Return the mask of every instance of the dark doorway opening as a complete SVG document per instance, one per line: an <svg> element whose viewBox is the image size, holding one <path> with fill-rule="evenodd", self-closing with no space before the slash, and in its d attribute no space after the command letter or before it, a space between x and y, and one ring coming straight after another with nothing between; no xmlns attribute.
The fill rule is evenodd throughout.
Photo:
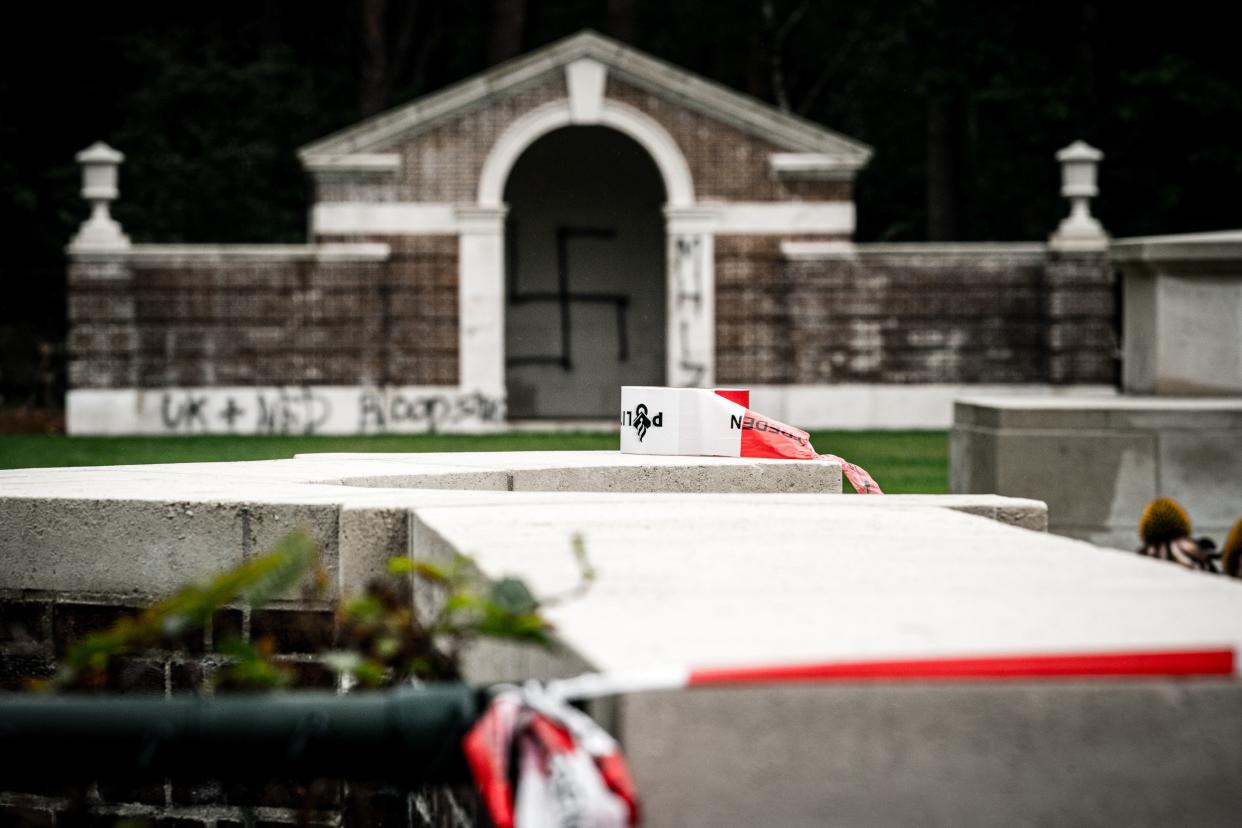
<svg viewBox="0 0 1242 828"><path fill-rule="evenodd" d="M517 161L506 184L505 200L509 207L506 231L506 379L510 419L613 417L618 407L620 385L663 384L665 372L665 291L664 187L656 165L642 147L623 134L604 127L569 127L551 133L535 142Z"/></svg>

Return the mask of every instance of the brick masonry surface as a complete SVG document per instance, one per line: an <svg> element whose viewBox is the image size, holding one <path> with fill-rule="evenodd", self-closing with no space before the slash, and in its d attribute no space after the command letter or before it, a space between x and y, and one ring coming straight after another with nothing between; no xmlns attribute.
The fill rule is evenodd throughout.
<svg viewBox="0 0 1242 828"><path fill-rule="evenodd" d="M481 170L497 139L516 118L536 107L566 96L563 72L555 71L504 97L491 100L466 113L432 125L384 151L398 151L402 159L401 173L319 173L316 177L316 194L319 201L375 201L474 202ZM768 156L784 149L612 75L607 80L606 97L641 110L661 124L673 137L689 164L698 199L734 201L851 201L852 187L849 181L788 181L775 179L769 171Z"/></svg>
<svg viewBox="0 0 1242 828"><path fill-rule="evenodd" d="M284 385L454 385L457 381L457 239L452 236L392 237L392 258L387 262L350 262L248 261L222 264L188 260L156 264L137 260L130 268L81 260L71 265L69 309L70 384L75 388Z"/></svg>
<svg viewBox="0 0 1242 828"><path fill-rule="evenodd" d="M787 150L738 130L665 98L610 76L606 90L609 97L637 108L658 121L674 138L689 165L698 199L732 201L848 201L852 199L852 187L849 181L783 181L772 178L768 164L769 154Z"/></svg>
<svg viewBox="0 0 1242 828"><path fill-rule="evenodd" d="M488 824L469 788L433 788L407 790L391 786L337 779L298 780L275 778L259 785L224 784L209 780L167 780L163 782L68 784L50 778L17 790L0 783L0 826L114 825L120 823L199 828L289 824L355 826L464 826ZM336 687L335 675L318 663L314 655L331 646L335 638L334 613L327 608L288 607L256 610L226 609L219 611L208 629L187 635L165 648L123 660L106 691L130 694L166 695L203 691L222 664L215 648L230 636L255 641L267 638L275 648L276 658L295 669L297 687L331 689ZM139 611L119 597L0 593L0 700L6 693L26 690L29 680L50 677L68 646L89 633L107 628L122 616Z"/></svg>
<svg viewBox="0 0 1242 828"><path fill-rule="evenodd" d="M723 383L1112 383L1116 380L1117 342L1113 275L1105 256L1046 257L1039 254L868 254L864 245L856 258L799 262L782 258L779 239L767 236L732 236L716 238L717 322L717 381Z"/></svg>
<svg viewBox="0 0 1242 828"><path fill-rule="evenodd" d="M1112 271L1104 255L975 254L873 255L818 261L786 261L777 236L720 236L716 238L717 382L763 384L812 383L1114 383L1118 369L1117 299ZM389 263L325 264L286 262L136 266L131 271L79 261L71 270L70 381L76 388L266 385L453 385L458 381L457 242L452 236L382 237L394 250Z"/></svg>

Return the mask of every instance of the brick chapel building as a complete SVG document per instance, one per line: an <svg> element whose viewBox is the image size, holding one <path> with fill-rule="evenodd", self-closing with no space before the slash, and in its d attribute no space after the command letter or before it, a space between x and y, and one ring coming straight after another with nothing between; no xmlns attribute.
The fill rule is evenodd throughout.
<svg viewBox="0 0 1242 828"><path fill-rule="evenodd" d="M1101 244L854 244L853 180L872 155L871 147L586 31L310 144L299 155L315 186L308 244L289 246L133 245L107 215L119 155L99 144L81 155L96 212L71 245L69 431L77 433L293 432L332 433L499 428L512 419L612 417L622 384L751 386L756 408L804 427L945 427L951 395L973 388L1111 384L1116 370L1112 276Z"/></svg>

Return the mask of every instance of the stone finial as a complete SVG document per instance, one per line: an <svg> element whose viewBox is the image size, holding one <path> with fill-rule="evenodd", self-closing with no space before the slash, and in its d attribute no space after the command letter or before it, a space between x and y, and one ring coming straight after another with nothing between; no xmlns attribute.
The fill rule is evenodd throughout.
<svg viewBox="0 0 1242 828"><path fill-rule="evenodd" d="M110 203L118 197L118 169L125 156L102 142L97 142L74 156L82 167L82 197L92 205L92 214L82 225L70 244L70 253L115 252L130 248L130 240L121 227L110 215Z"/></svg>
<svg viewBox="0 0 1242 828"><path fill-rule="evenodd" d="M1105 155L1099 150L1079 140L1056 153L1056 159L1062 164L1062 195L1070 200L1072 210L1049 239L1053 249L1077 251L1106 250L1108 245L1108 236L1099 222L1090 214L1090 199L1098 195L1097 178L1097 166Z"/></svg>

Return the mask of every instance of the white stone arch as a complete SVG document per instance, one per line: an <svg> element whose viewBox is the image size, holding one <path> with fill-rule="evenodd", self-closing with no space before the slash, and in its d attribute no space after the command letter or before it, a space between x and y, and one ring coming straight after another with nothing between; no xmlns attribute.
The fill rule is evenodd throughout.
<svg viewBox="0 0 1242 828"><path fill-rule="evenodd" d="M597 125L610 127L628 136L640 144L652 157L664 182L667 206L673 208L692 207L695 201L693 182L688 163L674 139L657 121L634 107L616 101L604 100L594 117L576 117L568 98L548 103L534 109L519 118L505 130L497 140L482 167L478 188L478 204L482 207L499 207L503 205L503 193L509 174L519 158L535 141L554 130L575 125Z"/></svg>
<svg viewBox="0 0 1242 828"><path fill-rule="evenodd" d="M506 386L505 356L504 233L504 190L510 173L522 154L538 139L559 128L578 125L606 126L626 135L641 145L654 161L664 183L667 251L666 378L667 385L710 387L714 381L714 278L713 231L716 207L696 205L694 186L689 166L674 138L654 118L629 105L604 98L603 66L576 74L572 64L567 73L571 96L536 107L513 122L495 142L480 171L476 204L459 207L459 320L460 388L503 398Z"/></svg>

